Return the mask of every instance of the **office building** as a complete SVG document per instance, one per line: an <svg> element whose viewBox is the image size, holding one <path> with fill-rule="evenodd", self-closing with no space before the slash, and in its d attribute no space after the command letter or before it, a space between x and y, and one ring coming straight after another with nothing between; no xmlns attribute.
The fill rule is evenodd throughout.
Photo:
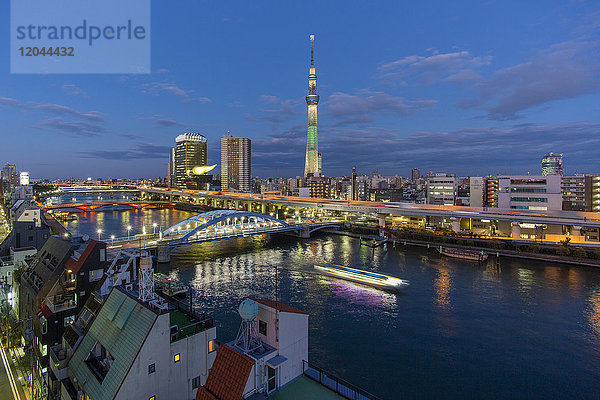
<svg viewBox="0 0 600 400"><path fill-rule="evenodd" d="M199 133L193 133L187 132L176 137L175 158L175 186L179 188L186 188L188 178L192 176L194 172L194 168L207 166L207 142L205 137Z"/></svg>
<svg viewBox="0 0 600 400"><path fill-rule="evenodd" d="M420 170L417 168L413 168L411 174L411 178L414 183L420 179Z"/></svg>
<svg viewBox="0 0 600 400"><path fill-rule="evenodd" d="M16 172L16 165L7 163L3 168L1 172L1 179L6 182L10 184L15 186L19 184L19 177Z"/></svg>
<svg viewBox="0 0 600 400"><path fill-rule="evenodd" d="M594 174L590 175L585 175L585 195L586 211L595 212L600 212L600 175Z"/></svg>
<svg viewBox="0 0 600 400"><path fill-rule="evenodd" d="M485 183L483 177L469 177L469 203L471 207L484 207L484 201Z"/></svg>
<svg viewBox="0 0 600 400"><path fill-rule="evenodd" d="M356 167L353 167L352 172L351 182L351 186L350 191L351 189L350 195L348 198L351 200L358 200L358 187L357 174Z"/></svg>
<svg viewBox="0 0 600 400"><path fill-rule="evenodd" d="M549 175L564 175L563 162L563 153L548 153L543 156L542 161L542 175L546 176Z"/></svg>
<svg viewBox="0 0 600 400"><path fill-rule="evenodd" d="M512 176L499 176L498 208L505 209L528 210L562 210L562 197L561 185L562 177L558 175L516 175Z"/></svg>
<svg viewBox="0 0 600 400"><path fill-rule="evenodd" d="M242 192L251 192L251 140L248 138L238 137L234 137L230 135L225 135L221 140L221 190L225 191Z"/></svg>
<svg viewBox="0 0 600 400"><path fill-rule="evenodd" d="M311 45L311 65L309 71L308 82L308 95L306 96L306 100L308 108L308 122L307 139L304 176L307 177L310 175L317 176L321 174L322 166L321 155L318 150L317 119L317 107L319 100L319 96L316 92L316 82L317 78L314 63L314 35L310 35Z"/></svg>
<svg viewBox="0 0 600 400"><path fill-rule="evenodd" d="M426 194L427 204L440 205L454 205L458 190L458 180L454 174L437 174L433 175L429 175L427 178Z"/></svg>
<svg viewBox="0 0 600 400"><path fill-rule="evenodd" d="M19 184L22 186L28 186L30 183L30 176L29 172L27 172L23 171L25 172L20 172L19 179Z"/></svg>

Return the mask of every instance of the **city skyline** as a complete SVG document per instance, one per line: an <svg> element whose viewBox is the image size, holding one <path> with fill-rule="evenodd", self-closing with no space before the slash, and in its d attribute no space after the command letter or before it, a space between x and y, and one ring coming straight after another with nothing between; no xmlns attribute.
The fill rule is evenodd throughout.
<svg viewBox="0 0 600 400"><path fill-rule="evenodd" d="M19 170L29 170L32 178L101 176L148 177L164 176L173 137L186 131L201 132L208 140L208 164L220 162L220 138L227 132L253 140L253 176L302 176L306 141L306 37L313 32L319 39L320 147L324 161L323 172L326 176L349 175L354 165L361 174L377 170L383 174L409 176L411 169L476 176L491 173L539 173L539 157L548 152L564 153L565 174L600 172L600 166L593 150L599 141L600 110L598 49L600 45L597 24L600 8L592 2L547 3L545 8L517 3L450 6L384 4L377 12L365 4L343 10L345 20L361 21L354 26L333 21L329 15L339 11L339 4L315 5L311 20L290 18L304 9L301 5L242 5L235 7L153 4L153 15L174 15L153 22L152 75L9 75L7 58L0 76L0 116L4 122L0 161L16 163ZM202 18L194 35L183 36L192 20ZM510 16L510 28L503 22ZM114 99L128 99L125 105ZM371 29L356 29L363 24Z"/></svg>

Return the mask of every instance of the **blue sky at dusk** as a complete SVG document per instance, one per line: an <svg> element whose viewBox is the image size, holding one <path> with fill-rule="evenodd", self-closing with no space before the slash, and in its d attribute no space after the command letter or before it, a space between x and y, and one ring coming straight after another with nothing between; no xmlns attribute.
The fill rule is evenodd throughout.
<svg viewBox="0 0 600 400"><path fill-rule="evenodd" d="M306 133L306 95L310 48L309 35L314 33L319 102L319 144L323 157L323 172L329 176L349 174L354 165L361 174L377 170L383 174L408 176L411 168L418 167L423 172L452 172L463 176L496 173L540 173L540 157L548 151L564 152L566 172L600 173L600 3L596 1L359 2L243 1L152 1L152 73L143 75L79 74L52 75L10 74L8 29L3 29L0 44L4 57L0 57L0 162L16 162L19 169L30 171L33 177L153 177L166 175L168 152L177 134L190 131L203 133L209 141L209 163L220 163L220 139L225 133L252 138L254 176L294 176L303 174ZM9 25L9 1L0 6L3 23Z"/></svg>

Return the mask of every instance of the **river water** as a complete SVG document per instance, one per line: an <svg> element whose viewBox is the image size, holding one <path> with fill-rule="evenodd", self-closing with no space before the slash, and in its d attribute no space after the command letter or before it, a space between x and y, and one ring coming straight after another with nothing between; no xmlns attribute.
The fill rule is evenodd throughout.
<svg viewBox="0 0 600 400"><path fill-rule="evenodd" d="M434 251L421 248L387 245L374 250L361 245L357 239L323 233L307 241L283 236L242 238L183 247L173 253L170 265L160 267L161 271L194 288L194 303L215 319L219 341L234 340L240 322L236 308L247 295L274 299L276 268L279 300L309 312L309 357L311 362L384 399L427 398L461 399L466 398L600 398L600 270L580 267L503 258L497 264L493 257L487 264L443 258ZM127 235L126 226L132 225L131 234L140 232L143 224L150 232L153 222L165 228L187 217L190 213L172 210L81 213L79 220L65 224L72 233L86 233L95 238L98 229L105 235ZM313 267L315 263L333 263L369 269L409 280L411 285L400 294L393 294L330 278L316 273Z"/></svg>

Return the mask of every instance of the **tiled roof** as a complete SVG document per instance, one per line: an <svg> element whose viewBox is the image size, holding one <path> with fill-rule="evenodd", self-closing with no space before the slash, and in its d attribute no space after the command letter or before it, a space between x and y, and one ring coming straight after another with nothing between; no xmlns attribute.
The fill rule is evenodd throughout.
<svg viewBox="0 0 600 400"><path fill-rule="evenodd" d="M309 313L301 310L297 308L284 304L280 302L276 302L271 300L260 299L256 298L248 297L250 299L256 301L256 302L267 306L275 309L281 312L295 313L309 315Z"/></svg>
<svg viewBox="0 0 600 400"><path fill-rule="evenodd" d="M221 400L241 400L244 389L253 366L255 362L249 357L224 344L219 347L219 348L205 385L199 388L196 396L196 400L210 400L214 399Z"/></svg>
<svg viewBox="0 0 600 400"><path fill-rule="evenodd" d="M81 255L77 261L71 256L67 261L65 265L65 269L73 271L73 273L77 274L85 262L92 252L95 247L99 242L95 240L90 240L86 247Z"/></svg>

